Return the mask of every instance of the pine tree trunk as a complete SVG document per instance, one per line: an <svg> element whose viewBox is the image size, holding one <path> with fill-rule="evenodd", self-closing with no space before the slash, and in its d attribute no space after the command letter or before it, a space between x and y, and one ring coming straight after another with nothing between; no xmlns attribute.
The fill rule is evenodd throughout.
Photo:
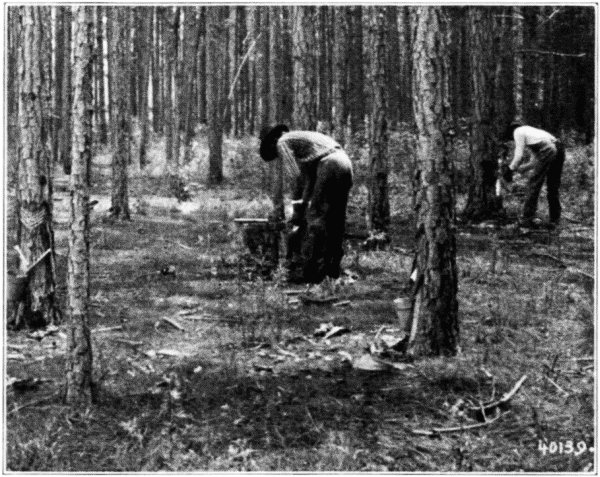
<svg viewBox="0 0 600 477"><path fill-rule="evenodd" d="M41 64L42 39L41 34L41 8L37 6L21 7L21 25L22 37L18 60L19 82L19 122L20 142L19 153L20 241L19 245L25 258L21 263L22 270L37 261L46 251L51 250L27 275L27 286L24 299L17 311L16 326L41 327L55 322L59 312L55 294L54 267L54 244L52 224L52 209L51 166L43 139L47 135L44 129L42 105L43 92Z"/></svg>
<svg viewBox="0 0 600 477"><path fill-rule="evenodd" d="M280 123L282 120L281 116L283 89L282 79L283 77L283 67L281 41L282 41L281 26L282 7L276 6L271 6L269 14L270 23L269 42L269 96L270 100L269 105L269 116L268 123L273 124Z"/></svg>
<svg viewBox="0 0 600 477"><path fill-rule="evenodd" d="M418 133L417 144L417 158L416 211L417 217L415 266L417 274L414 287L411 337L413 341L411 351L415 355L455 355L458 349L459 329L458 317L456 251L454 205L452 177L452 146L445 130L449 113L447 49L445 43L446 24L440 7L416 7L414 12L413 65L414 69L413 86L413 104Z"/></svg>
<svg viewBox="0 0 600 477"><path fill-rule="evenodd" d="M74 407L89 407L92 402L92 350L89 326L89 305L90 301L89 270L89 193L87 177L87 166L91 158L92 136L92 84L91 63L93 6L77 6L74 12L74 46L73 83L74 88L72 113L73 127L72 171L70 181L70 212L68 274L69 323L67 337L66 401Z"/></svg>
<svg viewBox="0 0 600 477"><path fill-rule="evenodd" d="M164 28L164 34L165 68L163 69L164 95L162 100L163 106L163 128L165 135L165 154L167 166L170 174L174 166L173 143L174 136L173 113L173 98L174 70L176 62L176 51L174 34L173 12L170 12L171 7L160 7L162 19L162 24Z"/></svg>
<svg viewBox="0 0 600 477"><path fill-rule="evenodd" d="M363 8L360 6L352 6L350 9L349 49L350 47L349 58L348 105L348 113L350 117L350 133L352 136L364 130L365 104L364 99L365 95L364 88L363 53Z"/></svg>
<svg viewBox="0 0 600 477"><path fill-rule="evenodd" d="M71 104L72 100L71 95L72 86L71 85L71 72L72 68L71 61L71 40L72 36L71 31L72 16L71 7L60 7L64 9L63 24L64 36L63 55L62 98L61 128L59 154L64 174L70 174L71 146L72 148Z"/></svg>
<svg viewBox="0 0 600 477"><path fill-rule="evenodd" d="M399 22L399 33L401 46L400 51L400 63L399 78L400 96L399 100L400 120L406 122L412 123L414 120L413 116L412 97L412 34L410 22L410 12L409 7L401 7Z"/></svg>
<svg viewBox="0 0 600 477"><path fill-rule="evenodd" d="M209 156L209 170L208 181L209 185L219 185L223 179L223 160L222 153L223 131L223 115L222 86L221 80L226 56L226 45L224 41L224 28L223 21L227 12L227 7L209 6L206 11L207 36L206 53L207 83L206 89L207 103L208 136Z"/></svg>
<svg viewBox="0 0 600 477"><path fill-rule="evenodd" d="M494 139L494 112L493 108L494 88L494 65L492 49L490 47L493 43L493 28L491 10L485 7L469 7L468 13L470 37L473 114L470 143L470 170L471 174L467 202L463 216L468 220L476 222L492 218L502 210L501 200L496 195L497 148Z"/></svg>
<svg viewBox="0 0 600 477"><path fill-rule="evenodd" d="M512 34L515 47L514 62L513 85L513 94L514 100L515 118L521 120L524 118L523 90L524 86L523 63L523 53L520 51L523 47L524 40L523 19L522 7L515 5L512 9Z"/></svg>
<svg viewBox="0 0 600 477"><path fill-rule="evenodd" d="M18 74L17 69L17 54L19 46L18 11L18 7L10 6L6 8L7 16L7 30L8 48L6 49L7 55L7 73L6 77L7 85L7 100L8 114L12 121L14 116L18 113L18 87L17 78Z"/></svg>
<svg viewBox="0 0 600 477"><path fill-rule="evenodd" d="M333 136L342 146L345 142L345 130L347 114L347 108L348 66L349 62L348 51L348 23L349 7L337 6L333 8L334 37L333 52L333 60L334 66L333 70L332 87L333 131Z"/></svg>
<svg viewBox="0 0 600 477"><path fill-rule="evenodd" d="M369 146L371 162L370 166L371 184L369 195L371 227L374 231L388 233L390 221L390 211L388 181L389 164L388 153L389 131L388 133L389 95L385 67L388 60L388 52L386 46L386 23L387 7L373 7L370 11L370 25L372 44L370 50L373 58L371 66L372 98L371 127L370 142Z"/></svg>
<svg viewBox="0 0 600 477"><path fill-rule="evenodd" d="M200 38L197 17L197 9L189 7L185 9L185 32L183 49L184 65L182 100L181 99L184 110L184 123L183 127L184 135L184 157L183 164L187 164L191 160L192 146L192 141L194 134L194 121L193 121L195 105L194 94L197 90L195 84L186 80L186 78L196 78L197 74L198 58L198 50L200 42Z"/></svg>
<svg viewBox="0 0 600 477"><path fill-rule="evenodd" d="M293 129L308 130L314 130L316 126L316 110L317 104L316 97L317 87L315 74L317 70L315 40L315 7L309 6L294 6L292 13L292 27L294 71L293 75L294 81L293 88L294 94L293 117Z"/></svg>
<svg viewBox="0 0 600 477"><path fill-rule="evenodd" d="M54 25L55 51L54 76L54 93L53 97L54 103L54 116L52 136L52 156L53 162L57 162L59 158L59 151L60 137L62 126L63 101L62 96L64 65L65 39L64 35L65 31L64 25L65 11L67 7L61 6L59 7L54 7L56 12Z"/></svg>
<svg viewBox="0 0 600 477"><path fill-rule="evenodd" d="M162 133L162 123L163 115L162 108L161 73L160 51L161 25L162 16L160 12L160 7L153 7L153 26L152 61L152 119L154 132L158 134Z"/></svg>
<svg viewBox="0 0 600 477"><path fill-rule="evenodd" d="M258 110L256 131L260 131L269 125L269 64L270 60L269 55L269 9L266 7L260 7L256 9L260 14L260 36L257 46L257 60L256 64L257 72L257 102Z"/></svg>
<svg viewBox="0 0 600 477"><path fill-rule="evenodd" d="M128 167L131 155L131 135L130 126L131 120L129 95L130 91L129 76L130 72L129 53L129 7L111 6L110 10L110 20L112 32L110 50L113 57L111 74L112 80L111 92L114 96L112 100L112 109L111 119L114 124L114 148L112 164L112 182L111 213L113 217L125 220L130 220L130 215L128 189Z"/></svg>
<svg viewBox="0 0 600 477"><path fill-rule="evenodd" d="M229 14L229 31L228 54L229 76L233 82L238 69L240 60L239 55L239 45L240 41L239 34L239 11L240 7L231 7ZM239 118L237 107L239 100L239 84L236 80L236 84L231 84L226 93L231 95L227 102L227 107L230 112L231 130L232 137L240 137Z"/></svg>
<svg viewBox="0 0 600 477"><path fill-rule="evenodd" d="M198 97L198 121L202 124L207 124L207 100L206 93L207 79L206 56L207 49L206 24L206 6L200 6L200 13L199 25L200 33L200 41L198 55L198 82L199 86Z"/></svg>
<svg viewBox="0 0 600 477"><path fill-rule="evenodd" d="M398 75L400 71L400 44L398 27L399 11L400 7L394 6L387 7L386 24L387 59L385 69L389 101L388 110L388 122L391 130L397 129L398 122L400 121L399 117L400 109L400 83L398 80Z"/></svg>
<svg viewBox="0 0 600 477"><path fill-rule="evenodd" d="M173 56L174 60L173 71L173 118L172 122L173 126L172 130L173 138L173 153L174 164L178 175L179 172L180 160L180 150L181 138L180 134L182 122L181 113L181 97L183 73L182 71L183 63L180 38L181 20L181 8L177 7L173 14Z"/></svg>
<svg viewBox="0 0 600 477"><path fill-rule="evenodd" d="M149 7L138 7L139 11L141 28L140 29L140 56L139 60L141 69L139 85L140 93L140 102L139 106L140 112L139 119L141 132L139 150L139 162L140 168L144 168L147 163L147 149L150 125L150 120L148 112L148 95L150 76L151 46L152 18L152 9Z"/></svg>
<svg viewBox="0 0 600 477"><path fill-rule="evenodd" d="M108 131L106 119L105 84L105 69L104 62L105 58L104 49L103 19L105 10L102 6L96 6L96 19L95 23L96 29L96 61L94 62L96 70L96 85L97 105L96 109L97 127L97 141L101 144L107 144L108 140Z"/></svg>
<svg viewBox="0 0 600 477"><path fill-rule="evenodd" d="M318 6L316 14L316 38L317 74L317 121L320 126L320 131L330 135L331 131L331 115L330 88L331 78L329 74L328 66L330 54L328 47L329 21L329 13L330 7L326 6Z"/></svg>

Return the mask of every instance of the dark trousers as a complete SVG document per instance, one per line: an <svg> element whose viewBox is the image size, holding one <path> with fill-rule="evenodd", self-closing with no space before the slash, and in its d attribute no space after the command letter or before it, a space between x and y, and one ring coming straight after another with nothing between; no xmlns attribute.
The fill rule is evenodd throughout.
<svg viewBox="0 0 600 477"><path fill-rule="evenodd" d="M561 215L561 207L559 195L559 191L565 155L564 147L561 142L542 144L538 149L534 151L536 163L528 180L528 187L523 210L523 219L527 221L533 219L537 210L539 195L544 182L546 182L547 195L550 221L555 223L559 222Z"/></svg>
<svg viewBox="0 0 600 477"><path fill-rule="evenodd" d="M300 226L298 231L290 236L288 244L288 257L290 261L290 278L294 281L318 283L326 277L338 278L340 274L340 264L344 254L343 247L343 238L345 229L346 211L349 193L352 183L352 168L350 158L342 151L338 151L320 160L317 167L314 187L306 213L304 222Z"/></svg>

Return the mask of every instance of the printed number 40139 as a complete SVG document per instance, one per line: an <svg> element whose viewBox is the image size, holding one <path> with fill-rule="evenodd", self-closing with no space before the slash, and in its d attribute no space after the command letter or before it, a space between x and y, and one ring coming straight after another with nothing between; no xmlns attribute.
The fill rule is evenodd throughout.
<svg viewBox="0 0 600 477"><path fill-rule="evenodd" d="M538 445L538 449L543 455L550 454L573 454L577 457L587 451L594 452L594 447L588 447L584 441L580 441L575 445L571 439L564 442L560 441L551 441L547 443L542 440L539 440Z"/></svg>

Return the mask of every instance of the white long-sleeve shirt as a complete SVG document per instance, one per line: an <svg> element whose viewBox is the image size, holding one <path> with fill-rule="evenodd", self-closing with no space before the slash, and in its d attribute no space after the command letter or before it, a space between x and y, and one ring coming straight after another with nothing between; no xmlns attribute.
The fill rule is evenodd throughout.
<svg viewBox="0 0 600 477"><path fill-rule="evenodd" d="M545 143L553 142L557 141L555 137L549 133L543 130L529 126L522 126L515 128L513 135L515 143L515 148L514 157L510 165L510 169L515 170L519 167L523 159L526 146L533 146Z"/></svg>

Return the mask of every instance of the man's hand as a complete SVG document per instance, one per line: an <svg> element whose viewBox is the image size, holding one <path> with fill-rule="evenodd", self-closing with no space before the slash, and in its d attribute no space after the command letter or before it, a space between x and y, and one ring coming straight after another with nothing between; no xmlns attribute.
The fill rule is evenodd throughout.
<svg viewBox="0 0 600 477"><path fill-rule="evenodd" d="M300 226L303 222L305 217L306 207L306 203L300 200L301 201L294 201L293 206L292 204L293 210L292 216L290 220L290 223L295 226Z"/></svg>
<svg viewBox="0 0 600 477"><path fill-rule="evenodd" d="M506 164L502 164L501 169L501 173L502 177L505 182L510 183L513 181L513 170Z"/></svg>

